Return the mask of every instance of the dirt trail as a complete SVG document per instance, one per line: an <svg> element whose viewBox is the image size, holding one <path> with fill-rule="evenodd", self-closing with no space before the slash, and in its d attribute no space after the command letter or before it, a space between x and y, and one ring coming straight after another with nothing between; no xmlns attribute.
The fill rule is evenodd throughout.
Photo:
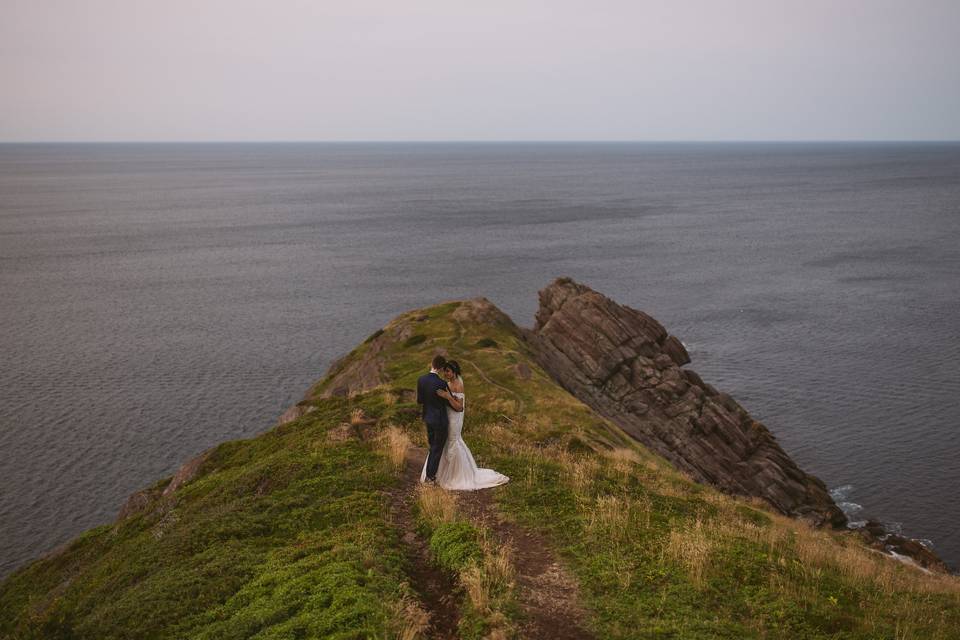
<svg viewBox="0 0 960 640"><path fill-rule="evenodd" d="M430 627L427 637L438 640L454 640L458 638L457 629L459 617L457 586L453 577L444 572L432 562L427 542L417 531L414 513L414 504L416 500L416 489L426 451L412 448L408 453L401 485L390 494L392 510L394 521L400 529L408 562L411 586L420 598L420 604L430 616Z"/></svg>
<svg viewBox="0 0 960 640"><path fill-rule="evenodd" d="M500 544L510 545L512 552L512 561L516 570L520 604L524 614L521 636L529 639L572 640L588 639L593 637L586 629L585 621L586 613L580 603L576 581L558 561L544 537L507 520L498 511L491 495L497 488L472 492L457 492L459 510L475 523L486 527ZM417 556L414 566L419 575L410 576L417 582L415 587L424 599L424 606L433 617L435 638L454 638L457 620L455 586L448 575L439 580L429 560L426 541L412 539L417 537L412 521L412 511L408 509L409 521L401 524L408 533L405 539ZM421 448L412 448L408 454L402 492L411 508L420 473L427 451ZM452 628L454 635L445 635Z"/></svg>

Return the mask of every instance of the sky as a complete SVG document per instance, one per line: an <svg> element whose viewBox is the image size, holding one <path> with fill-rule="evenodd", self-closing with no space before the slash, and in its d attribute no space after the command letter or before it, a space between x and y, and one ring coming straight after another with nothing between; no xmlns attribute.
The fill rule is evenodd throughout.
<svg viewBox="0 0 960 640"><path fill-rule="evenodd" d="M0 0L0 141L631 140L960 140L960 0L632 0L473 1L365 0Z"/></svg>

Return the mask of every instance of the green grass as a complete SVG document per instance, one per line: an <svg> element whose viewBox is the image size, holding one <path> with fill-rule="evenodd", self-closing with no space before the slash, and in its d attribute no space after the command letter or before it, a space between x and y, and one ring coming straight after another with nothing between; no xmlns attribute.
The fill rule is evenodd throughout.
<svg viewBox="0 0 960 640"><path fill-rule="evenodd" d="M471 523L464 521L457 521L438 525L430 534L429 545L438 565L450 572L458 572L470 564L479 562L482 558L483 553L479 545L479 532Z"/></svg>
<svg viewBox="0 0 960 640"><path fill-rule="evenodd" d="M114 525L102 526L81 536L61 555L34 563L8 578L0 587L0 637L153 638L202 638L389 637L393 613L390 606L405 595L403 562L395 532L387 521L382 490L396 482L380 453L355 440L327 444L325 431L349 415L344 402L330 401L312 415L253 440L226 443L217 448L201 471L202 475L175 493L173 499L156 497L146 512Z"/></svg>
<svg viewBox="0 0 960 640"><path fill-rule="evenodd" d="M456 495L438 488L420 487L417 514L418 528L429 541L429 548L435 564L456 579L457 591L455 595L459 600L458 635L464 640L478 640L489 637L502 638L516 637L521 617L513 569L508 550L500 546L486 529L482 529L458 512Z"/></svg>
<svg viewBox="0 0 960 640"><path fill-rule="evenodd" d="M469 407L464 432L480 464L510 475L513 481L497 493L502 511L522 524L546 533L580 581L581 593L599 638L960 638L960 585L955 577L928 576L865 549L851 534L819 534L762 506L726 496L692 482L559 388L531 359L528 345L511 326L470 327L452 320L449 309L417 327L428 339L414 350L398 349L387 357L392 378L410 385L434 352L442 347L463 366ZM698 542L705 547L701 569L692 568L682 554L695 554ZM573 479L576 467L597 466L586 482ZM595 516L612 500L619 501L608 522ZM533 371L529 381L519 377L513 368L522 361ZM700 541L690 535L699 519L704 524Z"/></svg>
<svg viewBox="0 0 960 640"><path fill-rule="evenodd" d="M926 575L864 549L853 535L812 531L753 502L728 497L691 482L556 385L532 359L529 345L510 322L472 324L454 302L406 314L377 332L334 367L334 375L374 350L383 363L389 383L353 399L319 399L329 379L314 385L306 401L316 409L300 419L250 440L223 443L207 459L196 478L169 497L160 497L166 478L149 488L150 503L144 511L121 522L94 528L73 541L64 552L32 563L0 582L0 638L388 638L398 634L398 608L413 597L398 532L389 517L385 493L399 481L386 456L373 443L330 437L358 406L380 427L395 424L422 444L424 440L416 404L402 399L441 348L463 367L468 402L464 434L479 462L511 476L511 483L497 490L498 507L509 518L546 536L578 581L588 624L599 638L806 638L815 639L960 638L960 585L955 577ZM493 575L491 545L473 524L458 520L422 525L437 564L458 575ZM516 595L503 580L488 589L495 600L480 611L461 593L463 637L481 637L495 627L515 630ZM527 365L529 377L517 374L518 364Z"/></svg>
<svg viewBox="0 0 960 640"><path fill-rule="evenodd" d="M427 340L426 336L422 334L416 334L404 341L404 346L408 348L421 344Z"/></svg>

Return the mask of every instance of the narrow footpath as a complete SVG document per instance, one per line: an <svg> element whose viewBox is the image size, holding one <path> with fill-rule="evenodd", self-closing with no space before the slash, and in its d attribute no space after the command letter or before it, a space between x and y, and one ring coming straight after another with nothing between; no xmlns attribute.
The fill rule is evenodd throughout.
<svg viewBox="0 0 960 640"><path fill-rule="evenodd" d="M457 492L458 510L475 524L486 528L500 545L509 545L517 577L518 595L523 616L521 637L536 640L577 640L594 638L586 629L586 614L580 602L576 581L556 557L547 540L538 533L524 528L502 516L492 498L496 488L472 492ZM408 452L402 483L391 497L396 522L401 529L410 562L412 586L421 598L421 604L431 617L430 639L446 640L457 637L459 591L453 577L446 574L433 564L426 540L417 533L413 511L420 474L427 452L422 448L411 448Z"/></svg>

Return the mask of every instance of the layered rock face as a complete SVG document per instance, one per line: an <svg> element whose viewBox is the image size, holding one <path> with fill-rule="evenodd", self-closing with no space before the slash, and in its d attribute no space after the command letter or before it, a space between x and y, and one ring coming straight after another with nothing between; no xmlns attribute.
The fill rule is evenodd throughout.
<svg viewBox="0 0 960 640"><path fill-rule="evenodd" d="M766 427L748 414L733 398L704 382L694 371L682 367L691 361L683 344L650 315L616 303L584 285L568 279L559 279L540 292L540 306L530 338L542 366L567 390L641 442L699 481L708 482L729 493L760 497L785 514L805 519L816 525L844 526L846 520L820 480L802 471L777 443Z"/></svg>

